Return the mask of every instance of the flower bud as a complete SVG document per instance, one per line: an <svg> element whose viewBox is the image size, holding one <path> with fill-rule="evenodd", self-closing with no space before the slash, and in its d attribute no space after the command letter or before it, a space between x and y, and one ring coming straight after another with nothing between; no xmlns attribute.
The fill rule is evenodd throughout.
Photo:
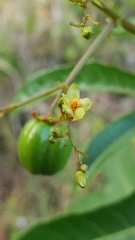
<svg viewBox="0 0 135 240"><path fill-rule="evenodd" d="M88 166L85 164L81 164L80 167L81 171L85 173L86 172L88 171Z"/></svg>
<svg viewBox="0 0 135 240"><path fill-rule="evenodd" d="M62 138L63 137L63 133L61 129L57 127L58 128L53 129L52 132L52 136L55 138Z"/></svg>
<svg viewBox="0 0 135 240"><path fill-rule="evenodd" d="M86 186L86 178L83 172L81 171L77 171L75 175L76 181L76 182L81 188L85 188Z"/></svg>
<svg viewBox="0 0 135 240"><path fill-rule="evenodd" d="M49 138L49 140L51 144L56 144L54 143L58 142L58 140L52 136Z"/></svg>
<svg viewBox="0 0 135 240"><path fill-rule="evenodd" d="M62 97L60 98L59 99L57 103L58 107L61 109L62 109L63 101Z"/></svg>
<svg viewBox="0 0 135 240"><path fill-rule="evenodd" d="M90 39L94 33L91 27L89 26L82 28L82 37L87 38L85 39Z"/></svg>

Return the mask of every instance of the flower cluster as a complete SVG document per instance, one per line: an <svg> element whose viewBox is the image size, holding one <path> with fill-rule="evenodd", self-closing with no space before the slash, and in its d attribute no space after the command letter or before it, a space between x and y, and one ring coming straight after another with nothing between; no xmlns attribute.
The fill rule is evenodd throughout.
<svg viewBox="0 0 135 240"><path fill-rule="evenodd" d="M82 37L84 37L86 39L90 39L94 33L92 28L89 26L87 26L87 23L88 21L92 23L97 26L101 25L100 24L99 22L93 20L87 12L87 8L89 8L89 1L87 0L68 0L73 3L79 4L79 6L83 9L84 15L80 24L77 24L71 21L69 24L74 27L79 28L81 29ZM97 0L93 0L93 3L101 7L102 8L103 8L102 4Z"/></svg>
<svg viewBox="0 0 135 240"><path fill-rule="evenodd" d="M91 106L91 102L89 98L80 99L80 91L78 85L74 84L72 84L69 88L67 92L67 94L62 93L62 96L59 100L58 105L60 108L62 114L65 119L74 121L83 118L87 110L89 110Z"/></svg>

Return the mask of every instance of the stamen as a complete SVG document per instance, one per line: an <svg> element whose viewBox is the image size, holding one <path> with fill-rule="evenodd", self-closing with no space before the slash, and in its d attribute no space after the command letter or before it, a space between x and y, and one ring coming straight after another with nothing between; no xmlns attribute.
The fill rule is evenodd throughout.
<svg viewBox="0 0 135 240"><path fill-rule="evenodd" d="M76 99L72 99L70 102L70 107L73 109L71 110L76 110L78 107L78 100Z"/></svg>

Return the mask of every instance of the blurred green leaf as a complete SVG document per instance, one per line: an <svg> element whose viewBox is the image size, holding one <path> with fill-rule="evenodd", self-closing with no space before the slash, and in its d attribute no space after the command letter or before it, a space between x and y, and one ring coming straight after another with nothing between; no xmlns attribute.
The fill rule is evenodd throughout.
<svg viewBox="0 0 135 240"><path fill-rule="evenodd" d="M102 64L98 63L90 63L87 65L85 65L75 78L73 82L77 83L82 91L90 92L91 91L110 92L114 92L128 94L135 95L135 76L131 73L121 70L115 67L110 66L106 66ZM12 103L18 103L18 102L26 100L36 95L44 92L53 87L59 82L60 82L64 81L71 71L73 67L62 67L60 68L48 70L42 70L33 74L26 80L24 84L20 89L15 95L12 101ZM22 110L25 106L21 109Z"/></svg>
<svg viewBox="0 0 135 240"><path fill-rule="evenodd" d="M73 199L70 204L69 209L73 211L82 212L86 212L92 209L96 209L124 198L130 194L135 190L135 127L132 126L128 131L124 132L117 138L107 147L104 150L93 163L90 167L87 176L87 180L88 184L85 190L82 195L82 191L78 191ZM102 138L101 143L102 145ZM98 145L97 150L98 152Z"/></svg>
<svg viewBox="0 0 135 240"><path fill-rule="evenodd" d="M61 240L66 240L70 239L79 240L95 240L93 239L102 240L124 240L135 239L135 194L130 197L130 198L123 201L115 205L101 209L101 210L94 211L85 214L79 215L67 215L59 217L49 221L40 221L34 224L15 237L13 240L36 240L38 239L43 240L47 239L48 240L52 240L56 239Z"/></svg>
<svg viewBox="0 0 135 240"><path fill-rule="evenodd" d="M90 159L83 158L82 161L89 166L96 160L101 153L119 137L127 131L131 129L131 128L135 126L135 111L123 116L110 124L104 129L95 136L87 147L86 154L90 156Z"/></svg>
<svg viewBox="0 0 135 240"><path fill-rule="evenodd" d="M0 60L0 71L2 71L8 75L9 75L9 76L14 82L14 79L17 79L21 81L21 78L19 73L13 65L11 64L5 59L1 57Z"/></svg>

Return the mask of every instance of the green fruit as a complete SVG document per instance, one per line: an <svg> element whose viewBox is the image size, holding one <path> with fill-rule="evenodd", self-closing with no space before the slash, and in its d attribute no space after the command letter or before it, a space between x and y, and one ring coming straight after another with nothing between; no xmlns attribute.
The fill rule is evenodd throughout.
<svg viewBox="0 0 135 240"><path fill-rule="evenodd" d="M69 140L66 145L64 147L65 139L63 139L55 144L51 144L49 140L50 134L54 126L51 125L33 118L29 121L26 124L22 130L19 137L18 144L18 149L19 157L20 161L27 170L32 173L35 174L53 175L54 174L61 170L65 165L67 163L68 157L71 151L72 146ZM60 129L65 130L65 126L63 124Z"/></svg>

